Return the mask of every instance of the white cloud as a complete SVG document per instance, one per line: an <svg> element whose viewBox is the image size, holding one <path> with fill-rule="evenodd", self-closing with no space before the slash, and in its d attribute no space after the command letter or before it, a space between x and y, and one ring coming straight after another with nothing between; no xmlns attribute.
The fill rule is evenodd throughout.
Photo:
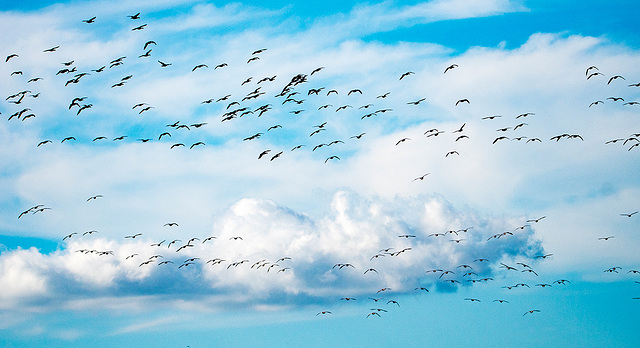
<svg viewBox="0 0 640 348"><path fill-rule="evenodd" d="M177 231L172 238L182 240L169 247L169 238L159 246L150 246L158 241L145 236L131 240L75 235L69 238L66 249L45 256L34 250L9 252L0 255L0 266L4 270L2 282L6 303L13 303L18 299L32 300L45 294L52 298L43 305L50 307L82 308L81 302L89 299L92 307L101 305L91 298L113 297L132 300L129 295L143 296L139 300L154 302L154 296L171 294L175 299L209 298L214 307L277 305L284 298L290 298L284 303L304 305L311 298L325 302L344 295L374 294L379 288L390 287L396 292L408 292L420 284L436 285L438 278L429 278L424 271L430 268L454 269L461 263L473 264L473 260L480 257L490 258L493 266L504 259L532 257L543 252L529 229L502 240L486 241L488 237L522 223L522 219L515 218L483 217L472 211L458 211L440 197L422 197L416 200L398 199L391 201L376 197L368 199L349 192L339 191L333 197L326 216L314 218L268 201L246 198L235 203L217 219L211 234L194 234L190 231ZM467 232L437 237L429 235L467 228ZM493 272L490 267L478 267L479 276L490 276ZM199 238L181 251L176 251L194 237ZM190 258L197 258L189 265L184 265ZM217 238L203 243L209 235ZM460 244L450 240L463 238ZM342 268L335 264L352 264Z"/></svg>

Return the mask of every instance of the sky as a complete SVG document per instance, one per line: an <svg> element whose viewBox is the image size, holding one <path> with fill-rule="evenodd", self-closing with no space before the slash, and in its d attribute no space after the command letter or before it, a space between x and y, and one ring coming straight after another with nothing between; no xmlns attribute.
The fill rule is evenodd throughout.
<svg viewBox="0 0 640 348"><path fill-rule="evenodd" d="M640 343L636 324L640 318L640 122L640 44L636 2L461 0L359 2L245 1L49 1L0 2L0 96L0 345L6 347L128 346L204 347L443 346L508 346L637 347Z"/></svg>

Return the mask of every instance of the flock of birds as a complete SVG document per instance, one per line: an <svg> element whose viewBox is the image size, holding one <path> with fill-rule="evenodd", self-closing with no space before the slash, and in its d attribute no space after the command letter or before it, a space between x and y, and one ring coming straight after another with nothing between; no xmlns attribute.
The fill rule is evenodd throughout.
<svg viewBox="0 0 640 348"><path fill-rule="evenodd" d="M316 76L323 73L324 67L317 67L306 73L295 74L270 98L264 85L277 83L282 79L275 75L258 78L249 77L242 79L240 85L252 89L247 93L236 95L227 94L206 99L200 102L200 106L217 105L221 112L219 122L224 123L250 117L261 118L274 114L274 118L287 114L296 116L312 113L328 119L306 128L306 142L284 149L266 148L256 154L257 159L273 161L290 152L306 148L313 153L324 151L324 163L342 160L338 153L328 151L343 145L348 141L356 142L366 135L366 131L357 131L347 139L337 139L325 136L332 121L330 115L356 112L362 122L380 115L393 112L392 103L387 102L393 90L369 97L367 91L360 88L352 88L342 91L321 86L306 88ZM178 269L200 267L218 267L225 270L262 271L275 275L293 271L296 261L285 255L272 261L265 258L228 260L216 257L206 258L194 257L189 253L195 250L203 251L211 243L243 243L243 236L237 235L222 241L219 236L193 237L184 241L180 239L165 239L149 244L148 249L126 255L119 255L112 250L78 249L73 252L104 257L122 257L125 262L135 263L140 267L174 267ZM570 285L569 279L558 279L550 282L536 281L541 275L529 264L553 257L550 253L541 253L510 265L481 256L455 266L425 270L425 274L414 291L421 293L430 293L428 286L451 287L496 281L492 275L496 273L525 275L534 281L505 284L502 288L508 290L537 287L542 289ZM42 97L37 85L44 79L57 79L61 89L81 84L86 80L116 69L124 69L132 58L118 57L101 66L81 73L75 60L61 62L61 69L46 76L26 76L30 73L20 69L20 53L12 53L6 56L5 63L15 68L8 78L15 79L23 76L25 88L7 97L4 111L9 110L8 122L35 122L39 118L29 105L31 101ZM357 272L373 277L383 272L375 266L381 259L398 258L415 249L414 240L428 238L464 246L467 235L475 233L472 226L423 236L412 234L397 235L407 244L402 248L383 247L371 256L367 265L360 265L345 261L336 263L328 272ZM527 120L535 117L535 112L525 112L514 116L508 125L498 128L489 141L493 144L509 141L532 143L547 141L584 140L580 134L561 133L546 140L541 137L528 137L515 132L528 126ZM184 123L176 121L148 136L135 139L141 143L166 141L209 125L210 119ZM388 287L383 287L373 293L363 295L372 305L365 317L380 317L400 304L395 296L401 294ZM540 223L546 216L525 221L525 223L510 230L485 236L485 243L495 243L531 231L531 225ZM69 101L64 107L76 117L82 117L91 112L95 98L82 94ZM467 123L451 130L432 128L421 134L425 138L435 138L450 132L455 143L468 140ZM243 142L254 141L288 127L287 123L281 122L242 137ZM595 65L586 69L586 80L605 78L608 86L626 79L619 74L607 78ZM640 145L640 132L610 140L605 143L622 143L630 151ZM171 142L169 149L183 148L194 149L206 145L206 134L198 134L202 139L188 143L183 141ZM189 68L193 75L208 69L215 70L228 68L229 64L222 62L211 63L204 62ZM84 139L84 144L109 141L120 142L130 139L130 134L111 137L96 134L93 138ZM631 107L640 103L615 96L591 102L589 109L609 101ZM18 219L46 212L53 208L38 203L19 213ZM111 89L126 88L128 83L135 80L134 72L128 71L120 80L108 82ZM141 46L142 50L136 59L150 59L157 44L153 39ZM131 112L140 115L153 112L154 106L141 101L131 106ZM97 229L83 232L74 232L61 237L66 242L99 234ZM68 136L61 139L42 139L35 147L42 148L57 141L61 143L72 143L79 140L74 136ZM244 64L257 64L268 49L263 48L253 51ZM131 31L146 30L147 24L137 24L142 17L138 14L126 16L136 23ZM62 46L53 46L43 50L42 54L51 55L53 60ZM170 63L156 58L158 69L180 68ZM414 78L415 72L407 71L398 76L398 83ZM402 102L412 107L419 107L427 98L420 98ZM467 98L460 98L454 103L457 108L473 102ZM452 63L443 69L443 74L449 74L460 66ZM482 116L483 123L501 119L501 115ZM123 237L127 240L146 238L141 232ZM360 301L353 294L338 299L345 302ZM614 266L603 271L607 273L624 272L620 266ZM509 300L501 297L488 300L500 304L509 304ZM99 21L96 16L82 21L90 26ZM179 227L178 222L168 222L163 227L170 229ZM542 312L537 308L526 310L521 316ZM446 157L461 155L453 149L442 154ZM88 197L87 203L104 198L101 194ZM430 172L415 177L414 181L425 181ZM341 95L355 103L331 104L342 100ZM394 143L399 146L413 138L405 137ZM330 315L333 311L325 309L315 315ZM640 274L639 270L631 269L626 272L632 276ZM604 236L598 239L606 243L615 236ZM479 302L487 300L470 297L464 301ZM638 211L620 214L631 219ZM629 88L640 87L640 83L632 83Z"/></svg>

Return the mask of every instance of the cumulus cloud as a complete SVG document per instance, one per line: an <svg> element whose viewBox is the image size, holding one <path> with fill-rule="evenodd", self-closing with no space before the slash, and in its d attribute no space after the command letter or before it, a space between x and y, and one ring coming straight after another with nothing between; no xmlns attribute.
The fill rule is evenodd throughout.
<svg viewBox="0 0 640 348"><path fill-rule="evenodd" d="M484 216L474 211L457 209L441 197L422 197L414 200L402 199L388 200L378 197L366 198L349 191L337 191L329 203L326 215L316 218L266 200L247 198L239 200L217 218L210 235L193 235L186 231L176 231L162 242L144 236L128 239L109 239L91 234L70 236L65 249L44 256L34 249L7 251L0 255L0 266L4 270L0 282L7 305L21 299L33 300L48 295L47 306L75 306L84 299L110 297L127 299L132 296L162 298L169 296L178 299L208 298L215 308L230 306L253 307L265 305L304 305L316 302L332 301L342 296L374 295L378 289L387 287L398 293L411 292L415 287L424 286L453 290L425 271L432 268L454 270L457 274L444 279L455 279L466 286L470 277L463 277L456 267L462 264L473 265L478 278L490 277L499 269L499 263L517 258L528 259L544 252L529 226L515 232L524 221L522 217L504 217ZM490 238L509 229L514 234ZM491 260L483 264L473 261L480 258Z"/></svg>

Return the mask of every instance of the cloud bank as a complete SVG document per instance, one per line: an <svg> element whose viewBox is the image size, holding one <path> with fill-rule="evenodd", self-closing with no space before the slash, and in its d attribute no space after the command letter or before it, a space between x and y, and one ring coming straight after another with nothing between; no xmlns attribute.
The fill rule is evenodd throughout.
<svg viewBox="0 0 640 348"><path fill-rule="evenodd" d="M338 191L331 199L327 215L315 218L266 200L247 198L239 200L218 218L209 235L192 235L174 225L164 227L175 231L165 233L162 240L154 240L144 235L134 238L108 239L98 233L78 234L68 238L64 249L44 255L33 248L4 252L0 257L2 303L10 308L25 303L46 307L64 307L73 302L98 298L156 297L189 300L206 298L213 308L305 305L330 302L345 296L374 296L381 288L390 288L396 294L413 292L416 286L451 291L457 286L472 285L470 281L494 276L501 264L517 258L528 260L544 252L529 225L517 230L524 222L522 217L500 217L482 216L472 211L458 210L441 197L424 197L416 200L372 198L367 199L352 192ZM431 276L426 271L436 268L454 271L445 277ZM462 264L472 265L475 275L463 276ZM445 285L444 280L457 280L453 287ZM490 237L512 230L508 236Z"/></svg>

